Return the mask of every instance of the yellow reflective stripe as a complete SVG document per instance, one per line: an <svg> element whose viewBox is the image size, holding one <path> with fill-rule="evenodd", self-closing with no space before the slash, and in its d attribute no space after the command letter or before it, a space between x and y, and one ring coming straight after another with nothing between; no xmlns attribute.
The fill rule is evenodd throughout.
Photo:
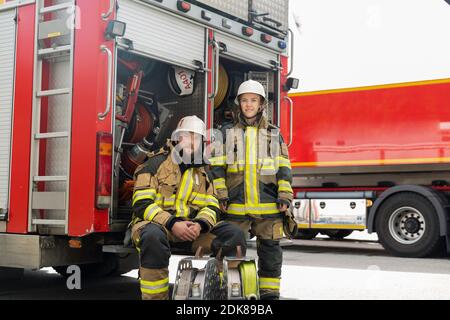
<svg viewBox="0 0 450 320"><path fill-rule="evenodd" d="M219 203L217 199L213 196L212 195L202 194L195 192L193 192L190 201L191 199L192 204L202 206L202 207L207 206L219 207Z"/></svg>
<svg viewBox="0 0 450 320"><path fill-rule="evenodd" d="M259 278L261 283L261 281L265 282L263 281L269 282L273 282L280 283L280 280L282 279L278 278L273 278L261 277Z"/></svg>
<svg viewBox="0 0 450 320"><path fill-rule="evenodd" d="M223 178L217 178L219 179L214 179L213 182L215 188L218 189L225 189L227 188L225 183L225 179Z"/></svg>
<svg viewBox="0 0 450 320"><path fill-rule="evenodd" d="M152 203L154 204L149 205L144 212L144 220L148 221L152 221L153 219L158 213L163 211L156 203Z"/></svg>
<svg viewBox="0 0 450 320"><path fill-rule="evenodd" d="M168 284L169 282L169 278L165 278L160 280L154 281L150 281L141 279L140 282L142 284L148 286L158 286L164 284Z"/></svg>
<svg viewBox="0 0 450 320"><path fill-rule="evenodd" d="M230 204L227 210L228 215L229 214L236 215L244 215L248 214L263 215L276 214L280 212L278 208L276 203L261 203L256 206L252 206L240 204Z"/></svg>
<svg viewBox="0 0 450 320"><path fill-rule="evenodd" d="M134 204L139 201L148 199L149 200L155 200L156 194L156 190L154 189L146 189L142 190L138 190L134 192L133 197L132 205L136 205Z"/></svg>
<svg viewBox="0 0 450 320"><path fill-rule="evenodd" d="M164 206L174 206L175 202L175 195L173 195L169 198L164 198Z"/></svg>
<svg viewBox="0 0 450 320"><path fill-rule="evenodd" d="M216 217L216 213L211 209L204 207L206 208L201 209L197 216L200 215L201 215L205 214L209 216L213 219L215 225L217 222Z"/></svg>
<svg viewBox="0 0 450 320"><path fill-rule="evenodd" d="M280 279L278 278L266 278L260 277L259 281L260 289L274 289L279 290L280 288Z"/></svg>
<svg viewBox="0 0 450 320"><path fill-rule="evenodd" d="M246 202L251 206L257 205L259 202L258 188L257 181L257 145L257 129L253 127L247 127L245 134L246 147L245 154L246 159L245 168L245 194Z"/></svg>
<svg viewBox="0 0 450 320"><path fill-rule="evenodd" d="M161 207L164 205L162 197L158 198L158 196L155 201L156 204Z"/></svg>
<svg viewBox="0 0 450 320"><path fill-rule="evenodd" d="M169 286L168 285L159 289L146 289L145 287L141 287L141 292L148 294L156 294L165 292L169 290Z"/></svg>
<svg viewBox="0 0 450 320"><path fill-rule="evenodd" d="M225 166L226 164L226 156L221 156L217 157L213 157L209 159L210 164L213 166Z"/></svg>
<svg viewBox="0 0 450 320"><path fill-rule="evenodd" d="M217 207L218 209L219 205L219 202L216 197L215 197L211 195L207 195L206 200L206 205L209 206Z"/></svg>
<svg viewBox="0 0 450 320"><path fill-rule="evenodd" d="M141 291L148 294L155 294L165 292L169 290L169 280L170 279L166 278L158 281L149 281L141 280L140 283L141 287Z"/></svg>
<svg viewBox="0 0 450 320"><path fill-rule="evenodd" d="M244 168L239 167L235 164L231 165L230 164L227 168L227 173L236 173L244 171L242 169Z"/></svg>
<svg viewBox="0 0 450 320"><path fill-rule="evenodd" d="M278 162L278 167L286 167L290 169L291 169L291 164L290 160L284 157L277 157L276 160L277 164Z"/></svg>
<svg viewBox="0 0 450 320"><path fill-rule="evenodd" d="M293 192L292 188L289 182L284 180L279 180L278 183L278 191L285 192Z"/></svg>
<svg viewBox="0 0 450 320"><path fill-rule="evenodd" d="M175 203L176 215L178 217L187 217L189 214L189 207L186 205L192 192L193 186L193 168L187 170L184 174L181 182L180 189L176 197Z"/></svg>
<svg viewBox="0 0 450 320"><path fill-rule="evenodd" d="M266 159L260 159L259 162L258 167L259 165L261 174L266 175L272 175L276 174L275 162L274 160L269 158L264 158Z"/></svg>

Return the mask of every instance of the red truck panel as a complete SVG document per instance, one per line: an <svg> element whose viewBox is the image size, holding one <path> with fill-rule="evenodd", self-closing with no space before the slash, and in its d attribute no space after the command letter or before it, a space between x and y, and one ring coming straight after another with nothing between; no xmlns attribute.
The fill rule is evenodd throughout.
<svg viewBox="0 0 450 320"><path fill-rule="evenodd" d="M290 149L290 154L293 167L323 167L406 164L450 163L450 108L446 107L450 100L450 79L431 81L349 89L295 94L290 95L294 102L294 142Z"/></svg>
<svg viewBox="0 0 450 320"><path fill-rule="evenodd" d="M30 157L31 131L33 80L35 13L35 5L22 6L18 10L18 21L16 55L15 83L13 128L12 137L12 156L10 189L11 187L10 201L9 222L7 226L7 231L11 233L27 233L28 221L28 205L29 183Z"/></svg>
<svg viewBox="0 0 450 320"><path fill-rule="evenodd" d="M111 117L114 113L113 109L103 122L98 119L97 114L104 112L107 98L107 56L101 52L100 45L104 44L114 53L113 42L104 40L104 32L108 23L101 18L101 14L108 11L110 0L95 1L89 0L78 0L77 4L81 16L80 25L75 34L74 82L72 124L72 139L70 181L69 222L69 236L80 236L95 232L109 232L108 219L108 210L99 210L95 208L96 155L96 133L102 131L112 133L112 121ZM115 19L113 15L108 19ZM111 99L113 102L114 94Z"/></svg>

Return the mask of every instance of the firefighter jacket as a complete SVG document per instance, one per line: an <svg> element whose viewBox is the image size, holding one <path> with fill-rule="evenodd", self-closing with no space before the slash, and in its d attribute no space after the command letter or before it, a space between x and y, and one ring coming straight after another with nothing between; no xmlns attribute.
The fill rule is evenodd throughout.
<svg viewBox="0 0 450 320"><path fill-rule="evenodd" d="M278 209L278 203L283 203L289 206L293 197L291 167L287 147L282 138L277 127L270 124L262 115L255 126L248 125L242 119L230 129L222 133L222 139L225 143L216 142L212 149L211 166L211 175L219 200L228 202L227 218L244 219L248 215L271 218L283 216Z"/></svg>
<svg viewBox="0 0 450 320"><path fill-rule="evenodd" d="M220 211L218 201L215 196L213 186L210 182L204 165L179 165L172 160L171 152L173 152L174 147L170 141L168 144L158 152L150 157L148 161L136 169L135 176L135 183L132 201L133 213L132 224L150 222L163 226L170 230L175 222L181 220L192 220L200 223L203 232L208 232L217 222Z"/></svg>

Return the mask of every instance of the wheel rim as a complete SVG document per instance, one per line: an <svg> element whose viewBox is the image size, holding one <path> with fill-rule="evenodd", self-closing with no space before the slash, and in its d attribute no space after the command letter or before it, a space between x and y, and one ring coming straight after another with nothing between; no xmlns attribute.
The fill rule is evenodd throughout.
<svg viewBox="0 0 450 320"><path fill-rule="evenodd" d="M394 239L400 243L404 244L409 245L413 244L419 241L423 236L425 232L426 228L426 223L424 217L421 212L414 208L410 207L401 207L393 212L390 217L389 222L389 230L391 235Z"/></svg>

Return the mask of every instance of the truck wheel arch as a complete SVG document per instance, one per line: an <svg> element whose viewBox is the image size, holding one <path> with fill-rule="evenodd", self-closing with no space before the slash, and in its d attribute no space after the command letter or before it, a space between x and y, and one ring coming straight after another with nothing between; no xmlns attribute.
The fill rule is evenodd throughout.
<svg viewBox="0 0 450 320"><path fill-rule="evenodd" d="M424 197L429 200L435 209L439 220L440 236L447 236L447 214L445 208L448 204L448 202L444 196L440 192L424 186L414 185L404 185L392 187L383 192L376 200L370 210L368 214L367 223L367 229L369 233L376 232L375 227L375 221L377 212L381 205L389 198L397 194L405 192L411 192L416 193Z"/></svg>

